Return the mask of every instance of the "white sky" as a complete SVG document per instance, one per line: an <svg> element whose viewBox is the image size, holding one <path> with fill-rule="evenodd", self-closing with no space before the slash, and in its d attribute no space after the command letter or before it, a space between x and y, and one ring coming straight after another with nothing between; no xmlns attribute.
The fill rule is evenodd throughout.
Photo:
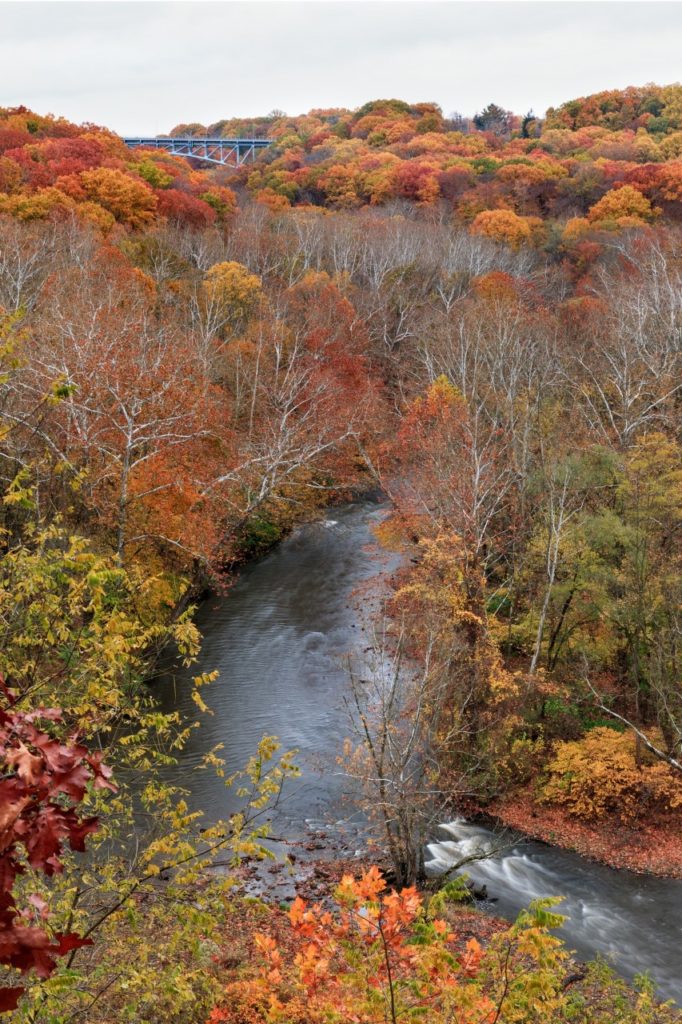
<svg viewBox="0 0 682 1024"><path fill-rule="evenodd" d="M543 113L547 106L605 88L678 81L682 73L682 4L675 2L428 2L219 2L25 2L0 2L0 106L25 104L39 112L61 114L76 122L93 121L125 134L159 134L182 122L210 123L223 117L264 114L276 107L294 115L315 107L356 107L370 99L386 97L438 102L447 114L455 110L469 115L492 100L519 113Z"/></svg>

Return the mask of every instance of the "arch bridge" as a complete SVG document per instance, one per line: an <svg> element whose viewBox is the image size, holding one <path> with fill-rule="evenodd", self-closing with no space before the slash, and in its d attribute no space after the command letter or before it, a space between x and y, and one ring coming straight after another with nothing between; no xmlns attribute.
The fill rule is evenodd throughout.
<svg viewBox="0 0 682 1024"><path fill-rule="evenodd" d="M189 136L187 137L124 137L123 141L129 148L162 149L172 154L191 159L205 161L221 165L238 167L250 161L254 161L258 152L266 149L273 144L271 139L241 138L201 137Z"/></svg>

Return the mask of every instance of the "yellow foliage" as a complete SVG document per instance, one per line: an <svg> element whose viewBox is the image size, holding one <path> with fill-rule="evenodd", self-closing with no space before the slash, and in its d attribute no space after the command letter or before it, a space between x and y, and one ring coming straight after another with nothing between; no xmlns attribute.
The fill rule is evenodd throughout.
<svg viewBox="0 0 682 1024"><path fill-rule="evenodd" d="M205 276L204 288L209 301L229 309L236 319L246 318L255 309L262 295L262 286L260 278L237 261L227 261L216 264L209 268Z"/></svg>
<svg viewBox="0 0 682 1024"><path fill-rule="evenodd" d="M591 223L616 221L620 222L625 218L637 218L639 222L652 220L655 214L650 202L639 190L629 185L614 189L605 194L598 202L591 207L588 213L588 219Z"/></svg>
<svg viewBox="0 0 682 1024"><path fill-rule="evenodd" d="M115 218L112 213L105 209L97 203L87 201L79 204L77 208L77 213L80 218L87 223L96 226L105 235L109 234L115 223Z"/></svg>
<svg viewBox="0 0 682 1024"><path fill-rule="evenodd" d="M82 172L80 176L81 183L88 198L110 212L116 219L134 228L141 228L153 220L157 202L156 196L146 183L135 179L119 170L102 167L92 170Z"/></svg>
<svg viewBox="0 0 682 1024"><path fill-rule="evenodd" d="M633 819L645 804L653 805L658 811L668 812L682 805L682 782L667 765L660 762L638 766L635 755L635 738L631 732L622 733L607 727L592 729L581 740L559 743L548 766L549 778L543 788L542 794L545 801L562 805L575 817L587 819L600 819L614 813L624 822Z"/></svg>
<svg viewBox="0 0 682 1024"><path fill-rule="evenodd" d="M672 134L667 136L661 140L659 147L664 159L669 160L682 156L682 131L677 131Z"/></svg>
<svg viewBox="0 0 682 1024"><path fill-rule="evenodd" d="M450 945L456 938L447 920L430 915L414 887L388 892L382 874L373 866L358 880L346 874L335 892L337 908L331 911L320 905L310 907L299 897L292 903L285 926L281 916L272 912L269 918L280 934L255 933L253 955L247 968L227 988L221 1005L215 1008L206 1024L363 1024L420 1020L434 1024L483 1024L497 1019L520 1024L560 1019L569 1002L561 987L568 955L550 931L564 920L552 909L559 901L551 898L537 901L485 949L471 937L456 958ZM439 910L458 895L456 888L441 895ZM284 943L277 942L283 931Z"/></svg>
<svg viewBox="0 0 682 1024"><path fill-rule="evenodd" d="M58 188L48 187L29 194L21 193L10 195L0 195L0 212L5 212L23 221L35 220L47 217L56 209L67 209L75 207L74 201Z"/></svg>
<svg viewBox="0 0 682 1024"><path fill-rule="evenodd" d="M510 210L499 209L497 210L484 210L475 217L470 229L471 233L485 236L508 244L513 248L517 248L525 241L530 239L532 231L527 219L519 216Z"/></svg>

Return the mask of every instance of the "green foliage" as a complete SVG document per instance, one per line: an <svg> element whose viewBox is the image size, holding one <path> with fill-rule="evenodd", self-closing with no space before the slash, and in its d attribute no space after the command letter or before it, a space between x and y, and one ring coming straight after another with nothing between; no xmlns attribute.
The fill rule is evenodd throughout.
<svg viewBox="0 0 682 1024"><path fill-rule="evenodd" d="M173 177L161 167L151 158L148 157L137 163L131 165L131 168L150 185L154 188L167 188L173 183Z"/></svg>
<svg viewBox="0 0 682 1024"><path fill-rule="evenodd" d="M70 533L57 522L43 529L27 527L20 539L10 542L0 563L0 668L17 698L34 704L57 705L63 709L66 727L79 723L86 738L98 735L106 742L123 720L134 719L141 729L140 745L128 741L127 756L146 760L144 733L161 726L152 710L153 702L143 681L150 653L173 640L184 658L189 660L197 653L199 637L188 610L173 623L165 623L163 580L134 568L126 572L111 557L97 553L91 542ZM8 498L16 504L17 491L9 489Z"/></svg>
<svg viewBox="0 0 682 1024"><path fill-rule="evenodd" d="M278 522L263 515L256 515L249 522L240 541L240 545L245 555L250 556L256 555L266 550L282 538L283 534L283 528Z"/></svg>
<svg viewBox="0 0 682 1024"><path fill-rule="evenodd" d="M246 857L272 856L262 842L268 836L267 810L287 777L296 773L290 754L278 759L278 743L267 736L245 769L224 782L236 788L242 799L242 808L227 821L200 828L201 814L189 811L182 791L155 780L153 772L146 772L148 781L135 800L139 777L131 791L123 780L119 793L108 801L92 800L104 827L86 864L72 855L63 874L42 888L52 910L52 924L58 929L64 921L95 944L66 959L49 979L29 984L16 1015L17 1024L31 1024L38 1019L63 1024L82 1014L92 1024L114 1019L147 1024L192 1024L202 1019L217 996L219 981L217 958L233 907L230 894L234 884L234 875L210 869L217 852L234 868ZM34 891L39 882L31 873L22 884ZM208 761L223 776L220 759L214 754ZM133 827L136 835L135 852L132 856L128 842Z"/></svg>
<svg viewBox="0 0 682 1024"><path fill-rule="evenodd" d="M162 769L178 757L195 723L160 711L147 676L155 655L168 645L189 665L199 649L190 611L175 611L215 565L262 551L330 497L373 482L390 490L395 512L381 530L409 555L391 608L422 686L410 690L410 716L392 706L378 747L393 754L396 736L419 735L405 765L365 773L385 787L374 808L396 823L416 876L422 864L414 821L432 819L434 800L454 793L486 799L536 780L548 755L543 796L586 819L644 822L682 807L678 783L667 766L636 755L630 731L606 727L590 686L608 695L598 702L633 718L674 759L682 750L682 697L679 685L682 473L678 440L680 290L677 221L682 197L682 86L648 86L587 96L549 111L545 124L490 104L474 122L444 119L437 105L378 99L360 108L182 126L182 132L269 133L278 144L233 178L257 200L239 214L225 169L203 172L163 154L131 154L114 135L14 108L0 110L4 155L0 161L0 302L17 313L0 321L0 544L0 666L22 711L59 705L55 736L64 741L76 730L116 769L116 793L85 787L83 811L101 821L86 860L73 850L53 878L29 870L15 881L17 907L35 894L46 901L55 933L91 935L95 945L72 951L52 978L30 984L18 1024L129 1021L195 1024L217 1004L234 912L231 866L265 851L267 809L296 767L270 737L231 780L216 748L202 766L238 789L244 809L207 829L183 790L163 785ZM411 896L394 902L410 925L399 988L406 1019L498 1021L659 1021L649 989L635 997L596 966L585 988L564 990L566 954L547 934L554 910L536 906L487 951L444 949L435 921L465 890L456 881L418 912ZM355 920L334 948L345 1004L305 987L318 976L337 983L320 956L286 961L261 989L247 964L226 1012L240 1021L390 1020L379 943ZM362 892L347 885L341 903L371 921L388 897L369 881ZM195 679L194 706L207 712L210 671ZM398 795L397 812L386 815L386 779ZM209 867L219 850L229 872L220 878ZM119 559L110 554L115 522L120 527ZM138 433L123 441L131 414Z"/></svg>
<svg viewBox="0 0 682 1024"><path fill-rule="evenodd" d="M227 911L225 899L232 878L207 873L218 850L235 866L244 857L266 857L267 809L295 769L290 754L279 760L276 740L266 737L244 771L225 780L242 798L242 809L226 822L200 828L200 815L188 810L183 790L163 784L156 772L178 755L192 725L157 709L152 691L144 681L151 651L172 640L187 662L198 652L198 634L188 612L168 623L162 581L133 566L129 571L56 523L46 529L26 528L23 537L10 542L0 563L0 665L19 707L60 703L64 714L55 727L68 736L77 724L83 737L99 747L117 775L118 791L90 790L84 797L84 813L98 817L101 826L85 862L78 854L65 855L64 872L47 881L28 870L20 880L18 896L40 891L51 911L51 927L95 939L92 949L72 952L47 981L32 980L17 1012L17 1021L48 1020L56 1024L71 1020L75 1013L86 1013L88 1021L107 1020L108 1012L128 1021L189 1022L215 995L211 956ZM205 768L225 777L222 762L216 751L207 758ZM206 708L201 690L213 677L197 676L195 696L199 708ZM134 854L129 847L133 829L137 835Z"/></svg>

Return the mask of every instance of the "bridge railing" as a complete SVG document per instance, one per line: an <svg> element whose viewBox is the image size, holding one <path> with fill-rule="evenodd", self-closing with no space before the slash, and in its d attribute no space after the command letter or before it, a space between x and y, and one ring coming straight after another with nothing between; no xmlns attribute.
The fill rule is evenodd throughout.
<svg viewBox="0 0 682 1024"><path fill-rule="evenodd" d="M130 148L150 148L163 149L169 153L191 159L205 161L222 165L240 166L248 161L255 160L257 153L271 146L273 140L254 138L233 138L189 136L185 137L124 137L123 141Z"/></svg>

